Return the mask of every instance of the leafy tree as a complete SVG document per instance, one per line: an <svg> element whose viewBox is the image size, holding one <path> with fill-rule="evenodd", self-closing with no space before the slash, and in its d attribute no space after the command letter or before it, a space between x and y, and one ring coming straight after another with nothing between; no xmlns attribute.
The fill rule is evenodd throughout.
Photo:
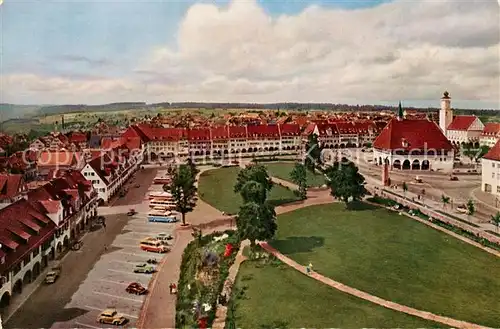
<svg viewBox="0 0 500 329"><path fill-rule="evenodd" d="M463 148L462 153L463 155L468 157L472 163L477 154L477 151L473 149L471 144L466 144Z"/></svg>
<svg viewBox="0 0 500 329"><path fill-rule="evenodd" d="M500 212L495 213L497 214L491 216L491 221L492 223L496 228L497 233L500 226Z"/></svg>
<svg viewBox="0 0 500 329"><path fill-rule="evenodd" d="M330 187L332 196L345 202L347 207L349 203L349 199L358 200L368 193L365 187L365 180L364 176L360 174L357 166L352 162L340 163L336 162L326 170L327 184Z"/></svg>
<svg viewBox="0 0 500 329"><path fill-rule="evenodd" d="M196 176L199 172L199 171L196 166L196 165L192 159L188 157L187 164L190 168L192 172L193 174L194 172L195 178Z"/></svg>
<svg viewBox="0 0 500 329"><path fill-rule="evenodd" d="M308 138L308 142L306 144L305 149L306 155L304 161L304 163L307 169L314 173L316 168L321 165L321 152L322 150L319 144L318 137L316 134L310 134Z"/></svg>
<svg viewBox="0 0 500 329"><path fill-rule="evenodd" d="M305 199L307 195L307 173L305 165L301 163L296 163L293 169L290 174L293 183L295 183L299 187L298 191L299 195L302 199Z"/></svg>
<svg viewBox="0 0 500 329"><path fill-rule="evenodd" d="M443 204L443 208L447 208L446 207L450 202L450 197L447 197L447 196L443 194L441 197L441 200Z"/></svg>
<svg viewBox="0 0 500 329"><path fill-rule="evenodd" d="M253 202L249 202L240 207L239 213L236 219L237 232L242 240L246 239L250 240L251 248L255 247L257 240L267 240L273 237L277 229L277 225L275 220L276 214L273 206L268 203L260 204Z"/></svg>
<svg viewBox="0 0 500 329"><path fill-rule="evenodd" d="M247 181L240 191L243 201L243 203L247 203L252 202L259 204L264 204L266 200L267 196L267 192L261 183L254 181Z"/></svg>
<svg viewBox="0 0 500 329"><path fill-rule="evenodd" d="M488 146L482 145L484 146L480 146L478 150L476 152L474 158L477 163L479 160L480 159L489 152L490 148Z"/></svg>
<svg viewBox="0 0 500 329"><path fill-rule="evenodd" d="M475 210L475 205L472 199L469 199L466 206L467 208L467 214L468 216L472 216L475 212L476 208Z"/></svg>
<svg viewBox="0 0 500 329"><path fill-rule="evenodd" d="M406 197L406 193L408 190L408 186L406 182L403 182L402 184L402 188L404 195L404 197Z"/></svg>
<svg viewBox="0 0 500 329"><path fill-rule="evenodd" d="M273 185L272 181L267 172L267 169L263 165L257 164L249 164L244 169L240 170L238 174L236 183L234 187L234 193L240 193L243 187L246 183L250 181L254 181L260 183L267 192L271 190Z"/></svg>
<svg viewBox="0 0 500 329"><path fill-rule="evenodd" d="M170 193L172 194L174 201L176 205L176 210L182 214L182 225L186 225L185 219L186 213L193 211L196 204L196 197L197 189L195 185L196 179L196 174L192 172L190 166L182 164L173 173L172 177L172 181L170 185Z"/></svg>

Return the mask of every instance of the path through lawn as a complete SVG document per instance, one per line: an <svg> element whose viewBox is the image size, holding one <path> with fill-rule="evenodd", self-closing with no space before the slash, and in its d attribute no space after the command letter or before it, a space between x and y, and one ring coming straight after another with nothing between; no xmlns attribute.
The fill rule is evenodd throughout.
<svg viewBox="0 0 500 329"><path fill-rule="evenodd" d="M236 182L236 178L240 168L238 167L230 167L205 171L200 175L198 191L200 198L214 207L229 214L236 214L239 210L239 208L242 203L241 196L233 192L233 189ZM281 186L275 184L270 192L269 199L273 204L277 205L298 200L293 191Z"/></svg>
<svg viewBox="0 0 500 329"><path fill-rule="evenodd" d="M492 327L499 327L500 320L500 259L477 248L426 226L409 218L387 210L366 205L364 210L346 210L344 204L331 204L319 206L312 206L278 216L278 230L275 241L270 244L302 265L312 262L315 270L324 275L343 283L391 301L437 314Z"/></svg>
<svg viewBox="0 0 500 329"><path fill-rule="evenodd" d="M291 162L273 162L271 163L263 163L268 170L269 175L275 177L288 181L292 182L290 174L294 167L295 163ZM309 187L317 187L321 186L325 184L325 180L324 175L319 173L314 174L308 171L307 174L307 182Z"/></svg>

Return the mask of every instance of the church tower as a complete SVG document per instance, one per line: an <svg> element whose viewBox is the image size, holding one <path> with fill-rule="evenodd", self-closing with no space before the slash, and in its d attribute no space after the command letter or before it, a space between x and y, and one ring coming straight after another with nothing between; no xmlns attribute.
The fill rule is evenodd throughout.
<svg viewBox="0 0 500 329"><path fill-rule="evenodd" d="M448 93L449 92L445 91L442 98L441 99L441 108L439 112L439 124L440 128L446 136L446 132L447 128L451 123L453 119L453 112L451 108L451 98Z"/></svg>

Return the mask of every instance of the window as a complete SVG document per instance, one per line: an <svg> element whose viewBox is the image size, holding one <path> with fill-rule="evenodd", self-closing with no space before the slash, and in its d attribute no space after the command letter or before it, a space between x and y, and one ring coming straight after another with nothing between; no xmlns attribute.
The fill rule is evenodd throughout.
<svg viewBox="0 0 500 329"><path fill-rule="evenodd" d="M23 259L23 266L26 266L30 263L31 259L31 255L29 255Z"/></svg>
<svg viewBox="0 0 500 329"><path fill-rule="evenodd" d="M33 252L33 257L36 257L39 253L39 247L38 247L34 249Z"/></svg>
<svg viewBox="0 0 500 329"><path fill-rule="evenodd" d="M497 193L500 193L500 186L497 186Z"/></svg>
<svg viewBox="0 0 500 329"><path fill-rule="evenodd" d="M492 173L492 178L495 178L495 173Z"/></svg>
<svg viewBox="0 0 500 329"><path fill-rule="evenodd" d="M17 263L13 269L13 274L14 276L21 271L21 263L18 263L18 265Z"/></svg>
<svg viewBox="0 0 500 329"><path fill-rule="evenodd" d="M485 184L484 187L484 191L490 193L491 193L492 189L491 185L489 184Z"/></svg>
<svg viewBox="0 0 500 329"><path fill-rule="evenodd" d="M495 168L495 164L496 163L492 162L492 168Z"/></svg>

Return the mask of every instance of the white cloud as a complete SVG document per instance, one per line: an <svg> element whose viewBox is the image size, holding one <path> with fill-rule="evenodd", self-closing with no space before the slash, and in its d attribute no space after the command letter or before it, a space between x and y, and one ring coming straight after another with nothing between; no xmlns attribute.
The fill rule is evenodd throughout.
<svg viewBox="0 0 500 329"><path fill-rule="evenodd" d="M499 7L494 1L456 1L451 0L399 1L372 8L356 10L327 9L313 5L298 15L272 18L253 0L236 0L226 8L220 8L213 4L195 4L188 10L179 28L176 47L160 47L141 62L127 80L78 81L37 79L31 75L22 85L23 76L8 80L13 90L29 90L36 94L38 89L51 89L56 103L58 96L84 101L83 94L90 94L89 98L122 101L124 96L127 100L162 101L225 101L264 102L285 101L348 102L361 103L374 101L419 100L436 100L446 88L456 99L494 102L498 108L500 96Z"/></svg>

